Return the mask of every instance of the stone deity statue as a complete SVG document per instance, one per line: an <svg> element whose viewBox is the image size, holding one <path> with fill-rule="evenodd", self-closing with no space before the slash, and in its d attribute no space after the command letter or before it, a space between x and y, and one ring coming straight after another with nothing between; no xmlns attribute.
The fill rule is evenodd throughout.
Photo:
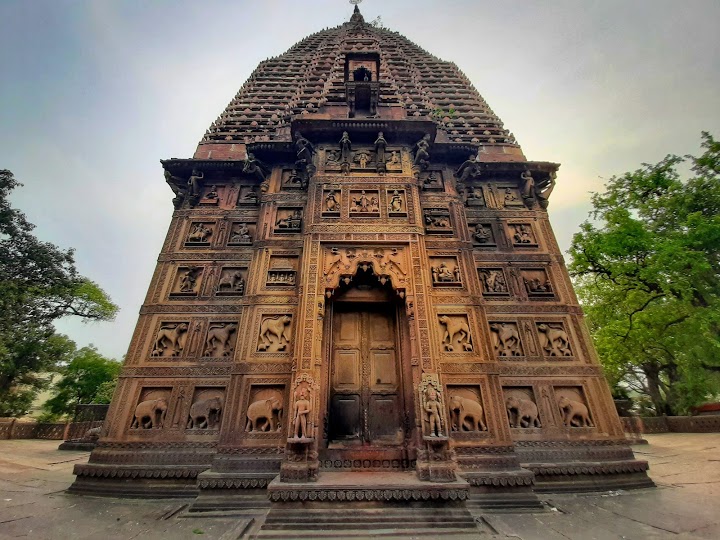
<svg viewBox="0 0 720 540"><path fill-rule="evenodd" d="M438 398L437 391L432 386L428 386L426 393L425 410L428 416L428 429L430 437L443 437L441 422L441 407Z"/></svg>
<svg viewBox="0 0 720 540"><path fill-rule="evenodd" d="M386 152L387 142L384 137L382 132L379 132L376 140L374 144L375 148L376 167L379 172L385 171L386 167Z"/></svg>
<svg viewBox="0 0 720 540"><path fill-rule="evenodd" d="M341 163L349 163L351 159L351 141L349 135L347 131L344 131L341 139L339 142L341 154L340 159Z"/></svg>
<svg viewBox="0 0 720 540"><path fill-rule="evenodd" d="M308 398L307 390L301 387L298 392L296 401L293 406L294 438L309 438L308 429L308 417L312 407L311 401Z"/></svg>

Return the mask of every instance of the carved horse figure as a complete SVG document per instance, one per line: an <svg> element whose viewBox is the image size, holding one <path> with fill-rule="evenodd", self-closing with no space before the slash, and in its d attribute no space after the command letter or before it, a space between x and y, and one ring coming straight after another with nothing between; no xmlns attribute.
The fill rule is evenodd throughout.
<svg viewBox="0 0 720 540"><path fill-rule="evenodd" d="M538 325L538 330L546 335L546 344L544 347L545 351L551 356L571 356L571 352L569 344L569 339L567 334L562 328L555 328L543 323Z"/></svg>
<svg viewBox="0 0 720 540"><path fill-rule="evenodd" d="M446 315L442 315L438 319L446 328L443 338L443 342L448 351L454 351L453 343L455 342L455 336L459 335L458 343L462 344L464 351L472 351L472 345L470 341L470 330L466 321L461 317L450 317Z"/></svg>
<svg viewBox="0 0 720 540"><path fill-rule="evenodd" d="M214 325L209 328L206 343L206 347L204 355L210 355L214 351L220 351L224 357L228 355L232 352L232 346L230 342L231 337L237 330L239 326L235 323Z"/></svg>
<svg viewBox="0 0 720 540"><path fill-rule="evenodd" d="M262 321L260 331L260 338L262 342L257 349L262 351L267 350L273 343L277 344L279 350L284 350L290 339L290 332L288 326L292 318L287 315L282 315L276 317L268 318Z"/></svg>
<svg viewBox="0 0 720 540"><path fill-rule="evenodd" d="M499 356L519 356L520 352L519 348L520 344L520 338L516 328L514 326L503 323L494 323L490 325L491 330L496 333L497 339L497 351Z"/></svg>
<svg viewBox="0 0 720 540"><path fill-rule="evenodd" d="M170 349L172 352L171 356L175 356L179 355L182 349L180 342L182 335L188 331L188 327L187 323L177 323L179 324L167 325L162 326L158 331L151 356L162 356L166 349Z"/></svg>

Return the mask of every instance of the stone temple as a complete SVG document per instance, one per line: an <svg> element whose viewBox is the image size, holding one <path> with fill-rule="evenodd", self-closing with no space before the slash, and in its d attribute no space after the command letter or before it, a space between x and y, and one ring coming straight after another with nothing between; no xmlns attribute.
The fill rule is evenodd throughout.
<svg viewBox="0 0 720 540"><path fill-rule="evenodd" d="M307 37L280 56L262 62L207 131L192 158L162 160L165 178L174 193L174 211L102 435L87 464L77 465L72 492L147 497L193 497L192 510L264 507L298 501L331 504L398 504L533 506L538 491L574 491L650 486L646 462L636 460L628 446L548 218L547 209L559 164L528 160L514 138L455 64L440 60L396 32L366 24L357 6L349 22Z"/></svg>

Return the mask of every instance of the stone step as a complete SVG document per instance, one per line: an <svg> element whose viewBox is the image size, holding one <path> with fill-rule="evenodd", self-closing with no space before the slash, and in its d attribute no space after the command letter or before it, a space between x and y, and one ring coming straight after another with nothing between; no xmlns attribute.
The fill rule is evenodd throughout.
<svg viewBox="0 0 720 540"><path fill-rule="evenodd" d="M380 538L384 540L402 540L423 538L434 539L450 537L454 540L477 540L481 538L487 540L498 538L506 538L500 536L483 534L476 529L418 528L400 530L389 528L365 528L361 530L347 531L325 531L313 530L310 535L307 529L286 530L279 531L262 529L252 538L271 540L280 539L284 540L305 538L329 540L334 540Z"/></svg>

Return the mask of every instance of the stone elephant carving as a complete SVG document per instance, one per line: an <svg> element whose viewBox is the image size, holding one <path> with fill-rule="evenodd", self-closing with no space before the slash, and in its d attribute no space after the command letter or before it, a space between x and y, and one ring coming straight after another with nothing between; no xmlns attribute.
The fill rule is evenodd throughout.
<svg viewBox="0 0 720 540"><path fill-rule="evenodd" d="M439 322L445 326L445 331L443 337L443 342L447 351L454 351L454 346L455 336L460 335L458 342L462 345L464 351L472 351L472 346L470 336L470 330L467 321L462 317L450 317L446 315L443 315L438 317Z"/></svg>
<svg viewBox="0 0 720 540"><path fill-rule="evenodd" d="M247 413L247 418L246 431L250 432L257 431L279 431L281 428L280 422L282 421L283 403L279 398L270 398L269 399L259 400L252 403L248 406Z"/></svg>
<svg viewBox="0 0 720 540"><path fill-rule="evenodd" d="M487 427L483 420L483 409L478 401L461 396L450 396L450 412L452 429L456 431L487 431Z"/></svg>
<svg viewBox="0 0 720 540"><path fill-rule="evenodd" d="M567 427L594 427L589 415L589 412L587 406L579 401L572 400L562 395L558 400L558 404L564 423Z"/></svg>
<svg viewBox="0 0 720 540"><path fill-rule="evenodd" d="M267 318L262 321L260 331L260 338L261 342L258 346L258 350L264 351L274 345L277 351L284 350L290 338L289 324L292 318L288 315L282 315L277 317Z"/></svg>
<svg viewBox="0 0 720 540"><path fill-rule="evenodd" d="M506 399L506 405L510 426L514 428L538 428L542 427L539 418L537 406L533 401L526 399L511 396Z"/></svg>
<svg viewBox="0 0 720 540"><path fill-rule="evenodd" d="M154 345L151 356L163 356L166 350L170 348L171 356L178 356L182 350L181 341L182 335L188 331L188 323L180 323L178 324L169 324L161 326L156 336Z"/></svg>
<svg viewBox="0 0 720 540"><path fill-rule="evenodd" d="M189 420L187 424L187 429L214 429L218 427L223 406L223 402L221 398L217 397L213 397L195 402L191 405L190 410Z"/></svg>
<svg viewBox="0 0 720 540"><path fill-rule="evenodd" d="M164 423L168 405L167 400L163 398L141 401L136 407L131 428L143 429L162 428Z"/></svg>

